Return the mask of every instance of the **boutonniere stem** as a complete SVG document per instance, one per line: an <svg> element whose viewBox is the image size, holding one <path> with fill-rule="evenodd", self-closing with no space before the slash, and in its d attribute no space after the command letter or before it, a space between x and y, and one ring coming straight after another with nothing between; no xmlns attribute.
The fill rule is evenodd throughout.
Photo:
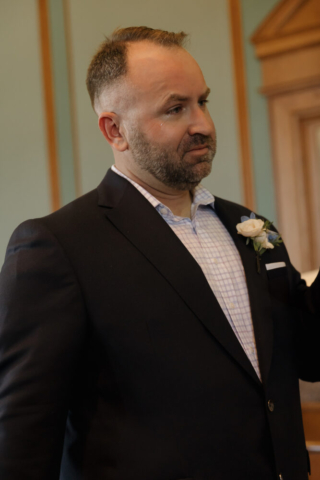
<svg viewBox="0 0 320 480"><path fill-rule="evenodd" d="M271 230L272 222L268 221L264 221L260 219L256 219L255 213L251 212L250 217L244 216L241 217L241 223L236 225L237 232L247 238L246 243L247 246L251 241L256 253L257 268L257 272L260 273L261 272L261 268L260 264L261 260L261 256L267 249L272 249L276 246L278 246L282 243L282 239L280 234Z"/></svg>
<svg viewBox="0 0 320 480"><path fill-rule="evenodd" d="M257 271L260 275L261 269L260 264L260 260L261 258L259 254L256 254L257 267Z"/></svg>

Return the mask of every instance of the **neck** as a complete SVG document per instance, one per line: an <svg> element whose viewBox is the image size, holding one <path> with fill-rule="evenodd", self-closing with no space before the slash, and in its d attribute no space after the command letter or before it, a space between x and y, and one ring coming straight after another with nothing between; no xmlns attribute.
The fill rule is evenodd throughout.
<svg viewBox="0 0 320 480"><path fill-rule="evenodd" d="M142 176L138 176L123 165L120 166L116 164L116 168L122 173L141 186L163 204L169 208L174 215L184 217L191 217L192 194L189 190L183 191L174 189L166 186L156 179L150 174L144 171Z"/></svg>

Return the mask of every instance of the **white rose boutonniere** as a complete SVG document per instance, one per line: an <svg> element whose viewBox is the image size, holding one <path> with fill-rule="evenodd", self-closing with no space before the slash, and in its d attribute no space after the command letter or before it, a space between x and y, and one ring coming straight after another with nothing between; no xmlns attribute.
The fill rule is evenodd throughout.
<svg viewBox="0 0 320 480"><path fill-rule="evenodd" d="M262 254L268 249L272 249L276 246L279 246L282 241L281 235L269 229L272 227L272 222L267 221L263 222L264 221L260 219L256 219L255 213L251 213L250 217L244 216L241 217L241 223L236 225L237 232L247 238L246 244L248 245L252 240L254 249L256 253L257 263L257 269L260 274L260 259Z"/></svg>

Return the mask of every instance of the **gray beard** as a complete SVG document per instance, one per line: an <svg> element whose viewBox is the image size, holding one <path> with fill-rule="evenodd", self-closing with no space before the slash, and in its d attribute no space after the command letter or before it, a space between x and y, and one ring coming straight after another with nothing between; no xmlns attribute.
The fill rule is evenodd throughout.
<svg viewBox="0 0 320 480"><path fill-rule="evenodd" d="M202 179L209 175L211 171L213 158L216 152L216 139L199 134L195 134L186 141L182 141L178 148L178 151L174 152L159 145L148 141L143 133L139 129L132 132L129 144L134 161L144 170L150 173L159 181L165 185L174 189L184 191L193 189L200 183ZM189 163L184 160L185 155L192 147L207 143L209 150L205 155L197 156L196 163Z"/></svg>

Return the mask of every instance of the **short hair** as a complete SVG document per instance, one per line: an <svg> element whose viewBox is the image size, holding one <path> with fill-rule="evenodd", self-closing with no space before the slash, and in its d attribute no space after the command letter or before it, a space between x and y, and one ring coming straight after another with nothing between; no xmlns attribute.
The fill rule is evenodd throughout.
<svg viewBox="0 0 320 480"><path fill-rule="evenodd" d="M111 36L102 43L90 64L88 69L86 83L93 108L95 101L99 97L104 87L113 84L118 79L127 73L127 44L133 42L140 42L146 40L165 47L178 47L183 48L187 34L183 32L175 33L141 26L137 27L119 28L114 31Z"/></svg>

